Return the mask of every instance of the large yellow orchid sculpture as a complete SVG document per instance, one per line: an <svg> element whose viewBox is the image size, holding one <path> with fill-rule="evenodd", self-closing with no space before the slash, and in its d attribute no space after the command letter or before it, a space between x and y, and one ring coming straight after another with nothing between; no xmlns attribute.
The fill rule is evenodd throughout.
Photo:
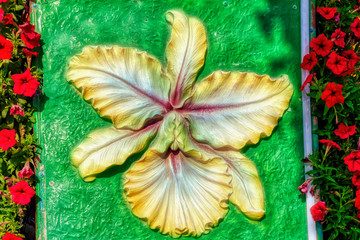
<svg viewBox="0 0 360 240"><path fill-rule="evenodd" d="M135 215L141 219L147 221L150 227L173 237L186 236L198 236L209 231L227 214L229 201L235 205L250 219L261 219L265 213L263 189L255 165L238 151L248 143L256 144L261 136L269 136L289 104L293 89L287 76L273 79L266 75L260 76L253 73L216 71L198 82L194 82L198 73L204 64L207 42L204 25L198 19L174 10L167 13L167 20L172 27L171 38L166 49L167 68L163 67L157 59L136 49L116 46L108 47L98 46L84 48L82 54L72 57L67 77L81 92L85 100L88 100L101 116L110 118L115 126L93 131L71 154L73 164L77 166L84 181L93 181L97 175L111 166L123 164L130 155L142 151L151 142L143 156L131 166L124 176L125 195Z"/></svg>

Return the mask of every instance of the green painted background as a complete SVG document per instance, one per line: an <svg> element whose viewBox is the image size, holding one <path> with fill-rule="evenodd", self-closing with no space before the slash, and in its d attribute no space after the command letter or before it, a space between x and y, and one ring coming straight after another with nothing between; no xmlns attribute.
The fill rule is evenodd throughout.
<svg viewBox="0 0 360 240"><path fill-rule="evenodd" d="M130 166L131 161L120 167L115 167L103 174L93 183L84 183L70 163L69 156L70 150L95 128L110 124L105 121L86 103L82 99L66 81L65 76L70 57L81 52L86 45L112 44L135 47L148 52L164 62L164 51L170 32L165 20L166 10L177 8L198 17L204 22L208 34L209 49L205 66L200 78L218 69L250 71L269 74L274 77L283 74L289 74L295 89L300 87L300 8L298 0L277 1L273 0L236 0L222 1L188 0L184 1L136 0L42 0L33 6L38 31L42 34L43 46L42 64L44 72L44 89L45 96L40 99L40 111L38 117L37 133L41 144L41 163L38 173L40 181L38 188L39 201L37 214L38 232L42 240L70 240L161 239L169 238L151 230L135 217L127 206L122 195L123 189L121 182L122 173ZM299 91L295 90L290 107L271 137L263 140L258 144L242 150L257 165L266 196L266 217L260 222L252 221L246 218L232 206L228 214L219 226L200 239L306 239L306 219L304 199L296 189L302 182L303 175L302 152L302 111Z"/></svg>

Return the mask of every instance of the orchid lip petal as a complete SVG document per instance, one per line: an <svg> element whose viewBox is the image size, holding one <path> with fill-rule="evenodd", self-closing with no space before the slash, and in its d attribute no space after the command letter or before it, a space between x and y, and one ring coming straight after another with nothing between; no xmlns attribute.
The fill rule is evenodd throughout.
<svg viewBox="0 0 360 240"><path fill-rule="evenodd" d="M195 157L189 156L185 156L181 151L177 153L163 154L153 150L148 150L142 159L134 163L125 175L124 183L125 195L131 206L133 213L138 217L147 221L151 229L158 229L164 234L168 234L173 237L186 236L200 236L201 234L209 232L212 227L217 225L220 219L224 217L228 210L228 199L232 191L230 186L231 178L227 171L227 164L219 159L214 159L206 163Z"/></svg>

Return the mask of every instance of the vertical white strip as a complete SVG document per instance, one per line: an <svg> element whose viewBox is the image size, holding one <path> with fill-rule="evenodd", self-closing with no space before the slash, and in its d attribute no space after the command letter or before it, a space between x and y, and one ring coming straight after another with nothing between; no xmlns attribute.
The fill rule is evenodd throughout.
<svg viewBox="0 0 360 240"><path fill-rule="evenodd" d="M304 145L304 156L306 157L312 153L312 126L311 111L310 98L306 95L309 91L309 87L307 85L302 92L303 114L303 123ZM305 55L309 53L310 31L309 33L310 25L310 6L309 0L301 0L301 62ZM312 217L310 213L310 207L314 205L314 197L308 192L306 195L307 219L308 236L308 240L317 240L316 224ZM302 81L303 83L309 74L308 70L302 70ZM305 172L306 172L312 169L312 165L306 162L305 167ZM306 179L310 178L306 175Z"/></svg>

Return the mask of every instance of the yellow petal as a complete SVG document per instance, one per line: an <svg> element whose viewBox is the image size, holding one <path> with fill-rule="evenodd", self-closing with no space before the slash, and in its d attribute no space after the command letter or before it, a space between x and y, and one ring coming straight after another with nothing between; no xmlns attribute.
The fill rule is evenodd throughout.
<svg viewBox="0 0 360 240"><path fill-rule="evenodd" d="M125 48L114 46L109 48L107 47L98 46L96 47L85 47L80 55L76 55L71 59L67 78L82 92L84 99L90 101L95 109L99 111L100 115L112 119L116 128L126 128L137 130L143 127L146 122L158 117L165 112L168 104L168 97L170 85L168 79L164 76L162 66L157 60L146 53L130 48Z"/></svg>
<svg viewBox="0 0 360 240"><path fill-rule="evenodd" d="M95 180L95 175L102 172L113 165L122 165L129 156L144 149L148 141L156 132L158 124L154 124L140 131L136 132L129 130L118 130L113 127L96 130L89 134L87 138L78 146L74 150L71 155L71 159L74 165L79 168L80 176L86 181L90 181Z"/></svg>
<svg viewBox="0 0 360 240"><path fill-rule="evenodd" d="M185 100L190 96L195 79L198 72L203 65L205 60L205 55L207 48L207 42L205 28L201 21L196 18L186 16L183 12L177 11L169 11L167 14L168 23L172 26L171 38L166 49L167 67L167 73L171 81L171 89L170 100L174 107L178 107L182 105Z"/></svg>
<svg viewBox="0 0 360 240"><path fill-rule="evenodd" d="M266 75L259 76L254 73L228 72L216 71L195 85L195 90L193 96L184 105L182 114L190 123L190 128L192 136L197 140L201 142L205 142L216 148L227 147L231 147L235 149L241 149L246 143L256 144L261 136L268 136L271 134L279 119L287 108L294 89L286 75L273 79Z"/></svg>
<svg viewBox="0 0 360 240"><path fill-rule="evenodd" d="M229 172L232 176L232 182L233 192L230 198L231 203L237 206L238 209L242 212L248 217L255 220L261 219L265 213L265 208L263 187L259 178L257 170L254 164L248 159L237 151L216 151L217 155L223 159L228 163L229 167Z"/></svg>
<svg viewBox="0 0 360 240"><path fill-rule="evenodd" d="M185 156L181 151L176 154L171 153L166 155L152 150L148 150L143 158L135 163L128 171L125 176L125 182L124 186L127 199L131 206L133 213L138 217L148 222L149 226L153 229L159 229L161 233L171 235L172 237L187 236L199 236L203 233L207 233L214 226L224 217L228 210L228 199L231 192L230 182L231 178L227 172L227 166L225 162L219 159L215 159L205 162L194 157L190 156Z"/></svg>

